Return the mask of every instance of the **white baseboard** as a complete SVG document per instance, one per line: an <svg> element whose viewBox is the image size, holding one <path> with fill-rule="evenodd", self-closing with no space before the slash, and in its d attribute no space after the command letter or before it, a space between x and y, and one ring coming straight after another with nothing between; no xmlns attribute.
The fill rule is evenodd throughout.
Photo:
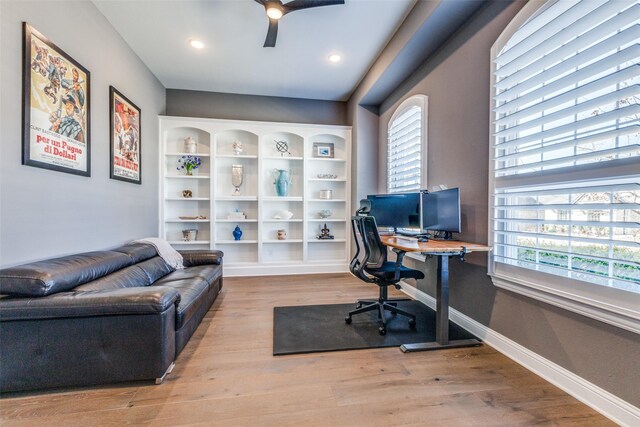
<svg viewBox="0 0 640 427"><path fill-rule="evenodd" d="M640 426L640 409L623 400L572 372L533 352L527 348L504 336L458 311L450 307L450 320L467 330L501 353L543 378L618 424L625 426ZM401 282L402 291L414 299L419 301L435 310L436 299L408 284Z"/></svg>

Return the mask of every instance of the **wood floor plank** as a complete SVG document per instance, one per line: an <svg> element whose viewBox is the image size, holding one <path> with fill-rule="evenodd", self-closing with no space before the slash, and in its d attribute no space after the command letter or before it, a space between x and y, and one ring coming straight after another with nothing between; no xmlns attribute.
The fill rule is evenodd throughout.
<svg viewBox="0 0 640 427"><path fill-rule="evenodd" d="M4 395L0 397L0 422L1 426L122 426L126 425L279 426L496 426L529 425L606 426L614 424L568 395L486 345L480 347L405 354L394 348L387 348L280 356L272 356L274 306L350 303L358 299L376 297L377 289L345 274L274 277L226 278L223 291L177 360L173 371L161 386L147 382L101 387ZM391 289L391 296L404 296L396 290Z"/></svg>

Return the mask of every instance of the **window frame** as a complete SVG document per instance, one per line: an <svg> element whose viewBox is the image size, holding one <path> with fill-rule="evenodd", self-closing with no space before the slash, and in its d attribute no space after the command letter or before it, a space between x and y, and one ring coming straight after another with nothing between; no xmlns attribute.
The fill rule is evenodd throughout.
<svg viewBox="0 0 640 427"><path fill-rule="evenodd" d="M387 124L386 148L385 161L385 192L391 193L389 178L390 178L389 171L389 132L395 120L409 109L413 107L419 107L421 110L421 150L420 189L427 188L427 164L428 149L427 145L428 125L428 96L419 94L420 95L414 95L404 100L396 109Z"/></svg>
<svg viewBox="0 0 640 427"><path fill-rule="evenodd" d="M622 328L640 334L640 293L632 292L568 278L512 265L496 262L491 251L488 256L488 274L495 286ZM495 217L494 206L495 189L494 132L494 115L496 88L496 66L494 59L515 33L532 18L554 4L555 0L532 0L525 5L500 35L492 47L490 54L491 73L490 78L490 113L489 150L488 241L490 246L494 246ZM570 176L566 175L563 182L570 182L611 177L613 172L621 176L635 175L640 168L640 158L611 160L605 167L599 168L586 165L573 167ZM544 184L554 172L534 172L527 175L526 183ZM508 177L515 182L525 179L516 175Z"/></svg>

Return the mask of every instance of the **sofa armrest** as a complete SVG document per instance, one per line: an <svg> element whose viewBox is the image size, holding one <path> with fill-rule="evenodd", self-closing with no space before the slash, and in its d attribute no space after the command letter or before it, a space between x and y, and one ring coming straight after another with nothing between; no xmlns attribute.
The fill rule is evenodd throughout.
<svg viewBox="0 0 640 427"><path fill-rule="evenodd" d="M219 265L222 263L222 259L224 255L222 251L214 250L183 250L178 252L183 256L183 263L185 267L190 267L200 265L212 264Z"/></svg>
<svg viewBox="0 0 640 427"><path fill-rule="evenodd" d="M181 296L174 288L159 286L152 287L140 287L74 292L62 292L45 297L27 298L3 297L0 301L0 321L30 320L60 318L141 314L157 314L162 313L179 302Z"/></svg>

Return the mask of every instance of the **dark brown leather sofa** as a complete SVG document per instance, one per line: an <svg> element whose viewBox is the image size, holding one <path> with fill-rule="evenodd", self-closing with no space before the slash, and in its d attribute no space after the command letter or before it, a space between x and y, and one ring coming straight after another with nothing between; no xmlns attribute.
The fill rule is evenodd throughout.
<svg viewBox="0 0 640 427"><path fill-rule="evenodd" d="M111 250L72 255L0 270L0 392L112 383L124 381L162 379L190 338L222 288L222 251L181 251L186 269L173 271L151 245L136 243Z"/></svg>

